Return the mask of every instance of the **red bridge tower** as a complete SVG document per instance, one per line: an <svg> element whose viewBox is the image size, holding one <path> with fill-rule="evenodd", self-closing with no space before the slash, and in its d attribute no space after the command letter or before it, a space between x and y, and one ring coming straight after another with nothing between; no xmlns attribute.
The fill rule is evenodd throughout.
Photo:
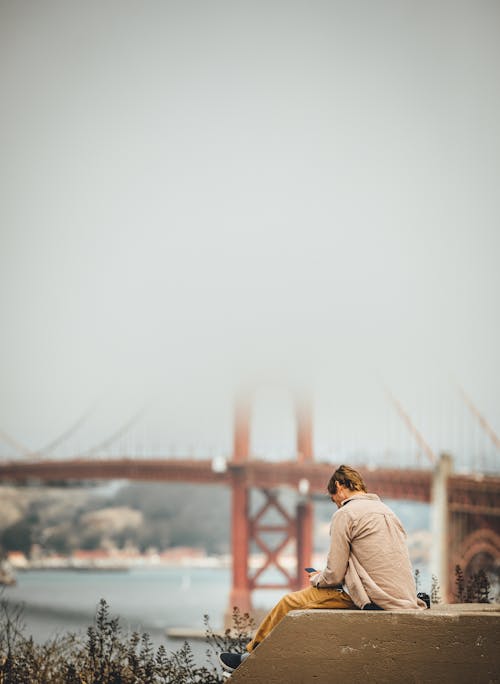
<svg viewBox="0 0 500 684"><path fill-rule="evenodd" d="M236 605L241 611L248 612L252 609L251 594L254 589L282 588L287 591L300 589L308 583L303 568L311 565L313 545L313 506L309 496L309 483L305 478L300 484L301 500L297 503L294 517L279 502L277 494L270 489L259 488L264 497L264 504L250 516L250 492L252 485L247 468L250 457L250 439L251 405L248 396L236 403L235 413L233 459L230 465L230 478L232 493L232 538L233 572L229 611ZM296 404L297 438L297 463L313 462L312 415L310 404L301 400ZM280 563L280 553L293 540L296 545L297 567L294 575ZM261 567L251 573L249 563L250 546L253 541L263 553L264 561ZM271 567L277 568L283 577L283 583L270 583L261 580L263 573ZM281 541L273 548L263 539L262 534L271 533L283 533ZM282 520L279 524L266 524L263 519L270 510L277 512Z"/></svg>

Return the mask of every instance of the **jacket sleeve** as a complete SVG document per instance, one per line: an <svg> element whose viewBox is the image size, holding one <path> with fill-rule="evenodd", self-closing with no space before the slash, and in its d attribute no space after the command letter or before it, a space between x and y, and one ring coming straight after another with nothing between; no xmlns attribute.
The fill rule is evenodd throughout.
<svg viewBox="0 0 500 684"><path fill-rule="evenodd" d="M349 516L340 508L334 515L332 519L330 534L330 546L327 558L326 566L322 571L311 578L311 585L318 587L328 587L342 584L346 573L350 551L350 523Z"/></svg>

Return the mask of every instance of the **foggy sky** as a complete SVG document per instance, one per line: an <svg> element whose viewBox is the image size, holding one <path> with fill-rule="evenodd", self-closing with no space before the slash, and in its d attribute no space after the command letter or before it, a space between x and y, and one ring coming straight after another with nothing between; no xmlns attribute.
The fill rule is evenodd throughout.
<svg viewBox="0 0 500 684"><path fill-rule="evenodd" d="M500 122L500 6L496 1L262 2L26 2L0 1L0 231L0 428L36 449L69 427L91 404L98 406L78 445L89 447L112 432L146 401L155 417L143 438L168 444L230 445L230 413L234 388L245 381L270 386L285 402L260 411L262 449L291 437L288 389L306 388L315 398L319 447L339 442L361 446L386 439L387 407L380 386L386 382L420 422L436 449L455 447L461 413L448 414L451 376L463 385L496 430L500 432L499 216Z"/></svg>

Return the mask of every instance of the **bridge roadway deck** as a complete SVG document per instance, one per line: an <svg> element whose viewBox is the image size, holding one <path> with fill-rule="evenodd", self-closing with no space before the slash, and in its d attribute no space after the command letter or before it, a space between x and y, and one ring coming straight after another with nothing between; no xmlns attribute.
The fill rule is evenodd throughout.
<svg viewBox="0 0 500 684"><path fill-rule="evenodd" d="M201 484L213 484L230 485L235 478L243 478L249 487L268 489L280 487L291 487L297 489L302 479L309 482L309 492L314 495L326 495L326 485L332 473L332 464L319 462L299 463L295 461L277 462L250 460L244 463L227 462L224 472L216 472L213 460L155 458L151 459L139 459L121 458L107 459L95 457L91 459L20 461L3 462L0 466L0 482L10 483L125 479L141 481L167 482L171 481ZM368 489L378 493L383 497L430 502L432 471L420 470L375 468L357 466L364 476ZM481 513L482 508L489 515L500 515L500 477L482 477L454 475L450 479L449 502L452 509Z"/></svg>
<svg viewBox="0 0 500 684"><path fill-rule="evenodd" d="M134 459L120 458L108 459L94 458L92 459L30 461L14 461L0 465L0 481L4 482L97 480L124 479L147 481L172 481L202 484L231 484L233 477L243 476L248 486L257 488L298 487L301 480L308 480L310 493L317 495L327 495L326 486L334 467L329 463L299 463L295 461L277 462L254 460L238 464L227 462L224 472L215 472L212 460L178 459ZM386 496L391 495L421 501L429 501L431 473L423 470L377 469L361 468L370 489Z"/></svg>

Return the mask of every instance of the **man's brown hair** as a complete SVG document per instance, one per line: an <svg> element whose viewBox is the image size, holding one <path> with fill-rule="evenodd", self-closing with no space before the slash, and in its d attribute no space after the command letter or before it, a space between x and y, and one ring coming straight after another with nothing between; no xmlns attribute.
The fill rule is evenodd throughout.
<svg viewBox="0 0 500 684"><path fill-rule="evenodd" d="M332 495L336 493L337 489L337 483L342 485L353 491L358 491L367 492L366 486L359 472L349 466L341 465L334 472L328 484L328 492Z"/></svg>

